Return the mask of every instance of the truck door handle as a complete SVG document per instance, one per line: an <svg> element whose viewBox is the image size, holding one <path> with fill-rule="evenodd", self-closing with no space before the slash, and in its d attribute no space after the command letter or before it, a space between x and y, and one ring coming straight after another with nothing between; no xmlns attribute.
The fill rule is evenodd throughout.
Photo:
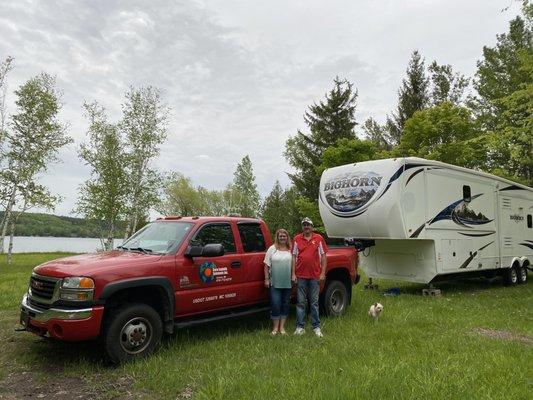
<svg viewBox="0 0 533 400"><path fill-rule="evenodd" d="M240 268L241 264L241 262L239 261L232 261L234 262L230 262L232 263L230 264L232 268Z"/></svg>

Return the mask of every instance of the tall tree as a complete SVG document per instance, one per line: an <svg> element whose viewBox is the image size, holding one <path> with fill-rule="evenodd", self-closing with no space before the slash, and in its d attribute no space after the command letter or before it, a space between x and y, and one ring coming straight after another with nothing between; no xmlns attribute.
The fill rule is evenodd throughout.
<svg viewBox="0 0 533 400"><path fill-rule="evenodd" d="M371 117L367 119L363 125L363 129L365 137L365 139L370 141L375 145L377 149L382 150L391 150L392 146L391 144L392 140L388 134L386 127L381 125L375 120Z"/></svg>
<svg viewBox="0 0 533 400"><path fill-rule="evenodd" d="M260 198L255 181L255 177L253 173L253 169L251 161L248 155L246 155L237 166L234 175L233 183L231 189L231 193L233 196L237 196L236 203L236 212L245 217L257 217L260 205Z"/></svg>
<svg viewBox="0 0 533 400"><path fill-rule="evenodd" d="M5 136L5 161L6 167L2 172L2 180L6 196L5 209L0 230L0 254L4 249L3 243L17 198L22 196L23 202L25 193L32 193L21 189L35 183L39 174L46 171L51 163L59 161L58 150L73 140L66 133L66 127L60 123L57 117L60 109L60 95L56 87L55 78L47 74L43 73L28 81L15 91L17 113L11 116Z"/></svg>
<svg viewBox="0 0 533 400"><path fill-rule="evenodd" d="M264 201L261 209L262 218L268 226L273 235L277 231L275 230L282 228L286 229L286 222L285 217L286 207L284 203L284 192L278 180L276 181L271 191Z"/></svg>
<svg viewBox="0 0 533 400"><path fill-rule="evenodd" d="M465 91L469 84L469 79L464 77L464 75L453 71L452 65L440 65L435 61L433 61L428 68L431 83L430 88L430 100L432 105L438 105L444 102L449 102L456 105L460 105L463 101L465 95Z"/></svg>
<svg viewBox="0 0 533 400"><path fill-rule="evenodd" d="M502 111L502 106L498 101L510 95L516 91L522 89L522 85L531 83L531 75L523 66L523 55L531 54L533 50L532 13L533 5L526 6L524 8L524 17L518 16L511 21L508 32L497 36L497 42L494 47L484 46L483 51L483 57L477 64L477 70L474 85L478 95L471 100L471 105L479 116L484 128L490 130L495 128L498 123L498 118Z"/></svg>
<svg viewBox="0 0 533 400"><path fill-rule="evenodd" d="M456 106L448 102L444 103L415 113L410 119L406 121L404 133L400 143L391 153L395 156L415 156L472 168L479 167L482 163L483 156L485 151L484 144L485 140L482 138L469 109L460 106Z"/></svg>
<svg viewBox="0 0 533 400"><path fill-rule="evenodd" d="M0 63L0 163L2 160L2 153L3 141L5 134L6 112L5 102L6 94L6 77L9 72L12 68L13 58L9 56Z"/></svg>
<svg viewBox="0 0 533 400"><path fill-rule="evenodd" d="M405 123L414 113L427 107L429 103L429 95L428 91L429 85L429 79L426 75L425 66L425 61L416 49L412 54L408 67L406 71L407 77L402 81L402 85L398 92L398 103L396 112L387 118L386 125L390 139L393 145L399 144L403 132Z"/></svg>
<svg viewBox="0 0 533 400"><path fill-rule="evenodd" d="M151 164L160 151L160 146L166 140L169 109L164 103L161 96L160 90L151 86L136 88L131 87L126 93L124 103L122 107L123 117L119 125L125 137L128 150L128 161L127 166L130 191L127 197L127 220L126 237L137 229L138 221L149 213L150 208L158 202L157 194L162 181L161 177Z"/></svg>
<svg viewBox="0 0 533 400"><path fill-rule="evenodd" d="M295 169L295 173L288 173L289 177L300 195L314 201L318 198L318 185L320 178L315 167L320 164L320 159L325 149L334 144L340 139L352 139L356 137L354 129L357 124L355 119L356 101L358 95L357 91L349 81L335 78L333 89L327 93L324 100L310 106L303 119L310 130L308 134L298 131L296 135L287 139L284 155L291 166Z"/></svg>
<svg viewBox="0 0 533 400"><path fill-rule="evenodd" d="M218 210L212 210L208 201L210 195L206 189L200 187L196 188L193 185L191 179L178 172L174 172L169 174L166 179L163 190L163 199L159 205L158 211L166 215L195 216L201 216L218 214Z"/></svg>
<svg viewBox="0 0 533 400"><path fill-rule="evenodd" d="M79 151L79 156L91 169L91 176L80 188L76 211L87 218L104 222L106 227L104 247L109 251L113 248L115 234L118 221L125 216L126 208L125 204L129 186L125 168L127 164L127 156L124 151L124 146L117 126L108 122L105 110L95 102L84 105L86 115L89 119L88 142L81 145Z"/></svg>

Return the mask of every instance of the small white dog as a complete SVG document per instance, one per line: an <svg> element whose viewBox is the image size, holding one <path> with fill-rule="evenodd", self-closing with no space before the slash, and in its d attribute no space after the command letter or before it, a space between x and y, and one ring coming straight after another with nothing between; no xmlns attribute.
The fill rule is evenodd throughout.
<svg viewBox="0 0 533 400"><path fill-rule="evenodd" d="M383 305L377 302L370 306L370 308L368 312L368 315L374 318L374 320L376 323L379 317L379 316L383 309Z"/></svg>

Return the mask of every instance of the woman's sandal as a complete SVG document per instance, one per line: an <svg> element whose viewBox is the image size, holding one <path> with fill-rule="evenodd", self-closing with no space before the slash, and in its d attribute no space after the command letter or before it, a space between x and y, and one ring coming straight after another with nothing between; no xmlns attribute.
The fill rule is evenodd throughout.
<svg viewBox="0 0 533 400"><path fill-rule="evenodd" d="M287 335L287 332L285 330L281 330L279 333L282 335Z"/></svg>
<svg viewBox="0 0 533 400"><path fill-rule="evenodd" d="M276 336L278 332L279 331L274 330L269 334L272 336Z"/></svg>

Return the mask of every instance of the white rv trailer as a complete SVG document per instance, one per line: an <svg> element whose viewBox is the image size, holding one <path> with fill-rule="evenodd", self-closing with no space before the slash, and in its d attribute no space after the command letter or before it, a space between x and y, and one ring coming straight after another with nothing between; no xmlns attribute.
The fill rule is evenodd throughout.
<svg viewBox="0 0 533 400"><path fill-rule="evenodd" d="M320 183L319 210L328 235L334 238L352 238L361 246L360 260L362 268L369 277L428 283L449 279L457 275L502 275L509 284L526 282L527 270L533 262L533 189L490 174L419 158L396 158L351 164L324 170Z"/></svg>

